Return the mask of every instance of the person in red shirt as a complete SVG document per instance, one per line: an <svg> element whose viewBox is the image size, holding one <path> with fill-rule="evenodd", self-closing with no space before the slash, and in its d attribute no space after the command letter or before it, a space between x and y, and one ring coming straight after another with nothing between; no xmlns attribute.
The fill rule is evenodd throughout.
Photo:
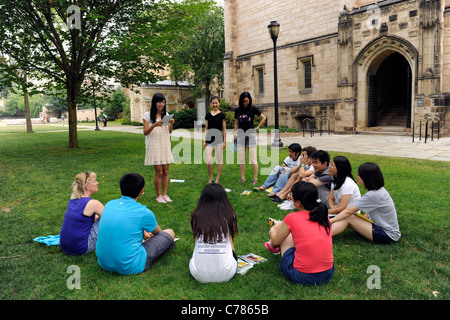
<svg viewBox="0 0 450 320"><path fill-rule="evenodd" d="M298 210L287 215L282 222L275 224L271 229L269 234L271 239L265 246L271 248L279 246L282 258L281 257L280 266L282 271L290 281L296 284L311 285L315 285L328 282L332 277L334 273L334 262L332 248L332 241L331 224L329 219L327 206L318 199L318 193L317 188L311 183L300 181L293 185L292 191L293 204Z"/></svg>

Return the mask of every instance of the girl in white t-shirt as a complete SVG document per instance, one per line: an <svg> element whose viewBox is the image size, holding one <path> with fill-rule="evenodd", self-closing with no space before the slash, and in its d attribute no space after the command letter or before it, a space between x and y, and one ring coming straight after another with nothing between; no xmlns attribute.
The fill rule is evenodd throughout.
<svg viewBox="0 0 450 320"><path fill-rule="evenodd" d="M396 209L393 200L388 192L384 187L384 178L380 169L376 163L367 162L359 166L357 175L358 183L366 189L367 193L365 194L351 206L343 210L335 217L331 219L333 236L340 234L348 227L356 231L364 237L376 244L391 244L397 242L401 236L398 223ZM374 220L371 222L353 215L360 210L364 211L367 218Z"/></svg>
<svg viewBox="0 0 450 320"><path fill-rule="evenodd" d="M328 204L329 208L328 213L330 215L336 215L345 209L353 205L361 196L359 188L353 177L351 165L348 159L342 155L334 157L329 166L329 174L333 177L333 181L331 184L331 188L328 200Z"/></svg>
<svg viewBox="0 0 450 320"><path fill-rule="evenodd" d="M234 236L238 231L237 217L230 203L223 187L216 183L206 184L203 190L197 206L191 215L191 228L194 236L195 244L194 252L189 264L190 274L198 281L202 283L219 282L224 282L228 281L235 275L237 267L237 257L234 250L233 240Z"/></svg>

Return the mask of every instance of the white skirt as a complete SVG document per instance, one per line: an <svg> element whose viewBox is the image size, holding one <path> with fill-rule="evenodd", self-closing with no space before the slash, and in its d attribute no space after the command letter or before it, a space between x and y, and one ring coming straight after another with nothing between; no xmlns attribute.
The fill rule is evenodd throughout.
<svg viewBox="0 0 450 320"><path fill-rule="evenodd" d="M168 130L168 126L162 126L158 127L155 127L149 135L149 138L147 139L145 159L145 165L161 165L173 163L173 155L172 157L170 138Z"/></svg>

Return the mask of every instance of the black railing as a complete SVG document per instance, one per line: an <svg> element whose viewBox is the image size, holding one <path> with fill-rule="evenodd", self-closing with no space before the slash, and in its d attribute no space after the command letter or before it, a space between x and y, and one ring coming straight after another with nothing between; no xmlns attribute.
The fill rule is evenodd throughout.
<svg viewBox="0 0 450 320"><path fill-rule="evenodd" d="M430 137L432 142L436 136L437 139L439 139L441 135L441 130L443 127L443 122L440 118L436 117L426 117L428 118L423 118L419 120L418 125L419 125L418 132L419 141L421 141L423 135L424 140L425 144ZM416 141L415 140L416 132L416 124L414 121L412 124L412 142Z"/></svg>
<svg viewBox="0 0 450 320"><path fill-rule="evenodd" d="M325 117L315 118L307 118L303 119L302 127L303 137L305 137L305 131L309 130L311 138L312 137L316 134L314 133L318 131L321 137L324 132L324 125L328 126L326 130L329 136L331 131L330 128L330 120L328 117L324 116ZM309 122L309 129L306 129L306 124L308 120ZM317 129L317 122L319 122L319 129Z"/></svg>

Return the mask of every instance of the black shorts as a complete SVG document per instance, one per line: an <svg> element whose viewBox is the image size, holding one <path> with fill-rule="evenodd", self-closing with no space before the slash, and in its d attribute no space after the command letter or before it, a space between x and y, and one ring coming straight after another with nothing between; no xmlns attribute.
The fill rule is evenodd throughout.
<svg viewBox="0 0 450 320"><path fill-rule="evenodd" d="M384 231L383 229L378 226L374 224L372 224L372 234L373 240L371 241L375 244L391 244L396 242L390 238Z"/></svg>

